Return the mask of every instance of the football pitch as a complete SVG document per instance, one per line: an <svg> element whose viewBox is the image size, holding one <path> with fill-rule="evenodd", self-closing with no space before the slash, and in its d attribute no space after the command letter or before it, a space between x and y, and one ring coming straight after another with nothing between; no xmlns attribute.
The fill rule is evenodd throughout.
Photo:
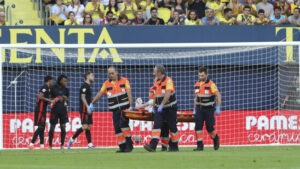
<svg viewBox="0 0 300 169"><path fill-rule="evenodd" d="M156 153L150 153L141 148L135 148L132 153L120 154L115 153L116 149L99 149L91 150L85 149L63 150L6 150L0 151L0 169L84 169L156 169L197 169L201 168L224 169L256 169L260 168L269 169L300 169L300 146L269 146L263 147L261 146L253 147L221 147L219 151L215 151L210 147L206 147L204 152L193 152L191 148L181 148L179 152L160 152L160 147Z"/></svg>

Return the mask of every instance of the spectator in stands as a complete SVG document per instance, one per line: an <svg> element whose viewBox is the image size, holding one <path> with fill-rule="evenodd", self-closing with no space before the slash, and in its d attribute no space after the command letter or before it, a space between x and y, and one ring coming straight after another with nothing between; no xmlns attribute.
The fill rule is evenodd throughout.
<svg viewBox="0 0 300 169"><path fill-rule="evenodd" d="M69 6L71 4L72 0L63 0L63 4L66 6Z"/></svg>
<svg viewBox="0 0 300 169"><path fill-rule="evenodd" d="M243 10L242 9L243 6L242 5L238 0L230 0L229 4L227 5L227 9L228 8L232 9L232 15L236 17L238 14L242 13Z"/></svg>
<svg viewBox="0 0 300 169"><path fill-rule="evenodd" d="M144 10L145 19L150 19L151 17L151 11L150 13L151 8L156 7L154 8L158 8L158 5L157 0L145 0L147 1L143 0L145 1L140 2L140 5L142 9L143 12Z"/></svg>
<svg viewBox="0 0 300 169"><path fill-rule="evenodd" d="M202 25L202 23L200 19L198 19L198 17L196 13L196 11L192 10L190 10L187 17L184 22L185 22L185 25Z"/></svg>
<svg viewBox="0 0 300 169"><path fill-rule="evenodd" d="M142 11L138 11L136 15L136 17L133 21L132 24L135 25L144 25L145 23L145 19L143 17L143 12Z"/></svg>
<svg viewBox="0 0 300 169"><path fill-rule="evenodd" d="M204 0L188 0L188 10L195 10L197 14L198 18L203 19L201 18L205 17L205 5L206 1Z"/></svg>
<svg viewBox="0 0 300 169"><path fill-rule="evenodd" d="M121 12L121 14L125 14L128 18L130 20L131 20L135 19L136 15L135 17L137 11L137 7L135 3L132 2L132 0L124 0L125 2L121 4L120 8Z"/></svg>
<svg viewBox="0 0 300 169"><path fill-rule="evenodd" d="M291 8L291 14L293 14L295 8L300 8L300 0L294 0L294 2L290 4Z"/></svg>
<svg viewBox="0 0 300 169"><path fill-rule="evenodd" d="M237 23L240 25L252 25L254 24L256 20L255 16L254 16L250 14L251 12L251 7L249 6L244 6L243 13L244 14L239 14L237 17Z"/></svg>
<svg viewBox="0 0 300 169"><path fill-rule="evenodd" d="M0 26L6 26L5 15L5 13L4 12L0 12Z"/></svg>
<svg viewBox="0 0 300 169"><path fill-rule="evenodd" d="M50 5L51 6L55 4L56 4L56 0L44 0L44 4L46 5Z"/></svg>
<svg viewBox="0 0 300 169"><path fill-rule="evenodd" d="M215 2L211 5L211 9L213 9L215 14L215 17L219 19L223 17L223 10L224 10L226 5L224 4L226 3L222 3L221 0L215 0Z"/></svg>
<svg viewBox="0 0 300 169"><path fill-rule="evenodd" d="M105 20L104 18L100 24L103 25L108 25L112 26L113 25L117 25L117 21L115 17L114 19L114 15L112 11L108 11L106 14Z"/></svg>
<svg viewBox="0 0 300 169"><path fill-rule="evenodd" d="M254 16L257 16L257 9L255 4L254 4L252 0L245 0L245 5L243 6L249 6L251 9L251 13L250 14Z"/></svg>
<svg viewBox="0 0 300 169"><path fill-rule="evenodd" d="M267 18L263 9L259 9L258 13L258 17L255 23L257 25L265 25L269 24L269 21L268 16Z"/></svg>
<svg viewBox="0 0 300 169"><path fill-rule="evenodd" d="M286 16L282 14L281 9L279 6L275 6L277 7L274 7L274 14L270 16L270 22L272 25L276 25L285 24L286 22Z"/></svg>
<svg viewBox="0 0 300 169"><path fill-rule="evenodd" d="M148 25L163 25L165 24L163 19L160 18L156 15L158 15L157 12L157 8L151 8L151 18L145 23Z"/></svg>
<svg viewBox="0 0 300 169"><path fill-rule="evenodd" d="M293 15L289 16L288 19L288 23L294 25L300 26L300 17L299 16L300 8L294 8Z"/></svg>
<svg viewBox="0 0 300 169"><path fill-rule="evenodd" d="M168 25L184 25L184 23L185 17L183 16L179 16L179 12L175 10L172 15L172 16L168 21Z"/></svg>
<svg viewBox="0 0 300 169"><path fill-rule="evenodd" d="M64 23L64 25L72 25L70 26L80 25L80 22L76 20L75 13L72 11L70 11L68 15L69 20L68 18Z"/></svg>
<svg viewBox="0 0 300 169"><path fill-rule="evenodd" d="M109 3L110 0L100 0L100 3L103 4L105 9L108 7Z"/></svg>
<svg viewBox="0 0 300 169"><path fill-rule="evenodd" d="M134 0L135 2L133 3L135 3L137 7L137 11L141 11L142 9L141 2L144 0Z"/></svg>
<svg viewBox="0 0 300 169"><path fill-rule="evenodd" d="M63 25L64 21L67 19L68 11L66 6L62 4L62 0L56 0L56 4L51 7L51 15L50 19L56 23L56 24Z"/></svg>
<svg viewBox="0 0 300 169"><path fill-rule="evenodd" d="M173 6L170 0L162 0L159 4L158 2L158 7L161 8L167 8L171 10L172 10Z"/></svg>
<svg viewBox="0 0 300 169"><path fill-rule="evenodd" d="M174 7L172 9L172 14L175 10L178 11L180 16L186 16L187 14L187 8L185 6L185 2L182 0L176 0Z"/></svg>
<svg viewBox="0 0 300 169"><path fill-rule="evenodd" d="M101 24L100 23L101 18L105 17L104 16L105 9L104 8L103 4L100 3L99 0L91 0L91 2L88 2L85 9L85 13L87 13L91 15L93 20L93 23L97 25Z"/></svg>
<svg viewBox="0 0 300 169"><path fill-rule="evenodd" d="M261 10L264 10L264 14L268 19L273 13L273 5L269 3L268 4L268 0L261 0L263 1L257 4L257 9L259 10L263 9Z"/></svg>
<svg viewBox="0 0 300 169"><path fill-rule="evenodd" d="M114 18L118 19L117 18L119 17L120 13L120 9L118 7L118 3L117 5L116 0L110 0L108 6L105 10L105 14L106 13L109 11L113 12Z"/></svg>
<svg viewBox="0 0 300 169"><path fill-rule="evenodd" d="M223 25L232 25L236 24L236 20L232 15L233 13L231 8L226 8L224 11L224 17L219 20L220 24Z"/></svg>
<svg viewBox="0 0 300 169"><path fill-rule="evenodd" d="M215 3L215 1L213 0L206 0L206 9L209 8L211 8L213 3Z"/></svg>
<svg viewBox="0 0 300 169"><path fill-rule="evenodd" d="M131 23L128 19L127 15L123 14L122 13L119 17L119 21L118 25L130 25Z"/></svg>
<svg viewBox="0 0 300 169"><path fill-rule="evenodd" d="M206 17L202 18L202 24L205 25L219 25L219 20L215 17L214 16L214 10L210 9L207 9L206 13Z"/></svg>
<svg viewBox="0 0 300 169"><path fill-rule="evenodd" d="M90 14L85 14L83 21L83 25L94 25L92 17Z"/></svg>
<svg viewBox="0 0 300 169"><path fill-rule="evenodd" d="M71 4L68 6L68 10L70 13L70 11L74 12L76 20L80 22L81 24L83 21L84 7L80 2L79 0L72 0Z"/></svg>
<svg viewBox="0 0 300 169"><path fill-rule="evenodd" d="M286 16L286 17L290 15L291 8L290 4L285 1L287 0L277 0L279 1L273 4L274 6L274 13L275 11L275 7L280 7L281 9L281 14Z"/></svg>

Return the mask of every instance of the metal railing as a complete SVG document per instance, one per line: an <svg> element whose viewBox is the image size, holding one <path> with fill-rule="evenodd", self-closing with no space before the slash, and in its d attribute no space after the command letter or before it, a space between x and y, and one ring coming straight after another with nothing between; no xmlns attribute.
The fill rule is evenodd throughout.
<svg viewBox="0 0 300 169"><path fill-rule="evenodd" d="M37 14L40 19L41 26L42 25L44 25L44 15L43 4L43 0L31 0L31 1L33 4L33 10L37 10Z"/></svg>
<svg viewBox="0 0 300 169"><path fill-rule="evenodd" d="M14 3L13 5L7 5L5 12L6 22L9 22L9 25L12 26L12 7L14 7Z"/></svg>

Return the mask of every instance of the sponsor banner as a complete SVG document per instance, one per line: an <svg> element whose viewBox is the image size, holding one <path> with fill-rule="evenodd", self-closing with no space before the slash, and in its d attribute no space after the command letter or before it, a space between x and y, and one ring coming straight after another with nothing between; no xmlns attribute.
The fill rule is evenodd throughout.
<svg viewBox="0 0 300 169"><path fill-rule="evenodd" d="M300 111L284 111L270 110L254 111L246 110L244 111L223 111L216 119L216 130L220 137L222 145L243 145L266 144L300 144ZM4 130L4 148L26 148L30 142L35 129L33 117L33 113L19 113L15 114L11 113L3 114ZM112 116L111 112L94 112L93 117L94 123L91 130L93 144L98 147L116 147L117 145L112 120ZM138 135L142 135L142 142L135 145L142 145L150 141L150 132L152 129L152 122L130 120L130 128L131 126L133 136ZM194 129L195 125L194 123L178 123L178 128L180 136L180 145L196 145L196 141ZM81 128L79 113L75 112L71 112L69 115L70 121L67 125L66 129L67 131L66 142L76 131L80 126ZM85 133L82 133L74 142L73 147L87 147ZM55 130L53 145L55 147L60 147L60 129L58 124ZM49 114L48 112L45 135L45 145L48 146ZM212 144L212 140L208 136L207 132L204 130L204 144L208 145ZM183 111L186 113L193 113L189 111ZM39 141L37 138L37 145Z"/></svg>
<svg viewBox="0 0 300 169"><path fill-rule="evenodd" d="M265 26L253 26L249 27L239 26L220 26L216 27L204 26L198 27L194 26L176 27L165 26L129 27L105 27L99 26L95 27L83 26L59 27L27 26L25 27L4 27L0 29L0 44L104 44L127 43L188 43L201 42L205 43L212 42L259 42L280 41L284 40L289 41L298 41L300 36L297 36L300 28L289 26L285 27ZM21 66L25 65L46 66L58 66L65 65L76 66L93 64L98 65L106 65L115 63L123 65L145 65L161 63L162 56L168 60L172 60L176 56L178 62L166 62L172 65L182 65L186 64L205 65L272 65L277 64L278 51L266 49L254 50L230 50L230 52L213 52L208 49L188 49L184 50L156 49L119 49L115 48L103 49L86 49L81 48L77 49L36 49L26 50L22 49L14 50L3 50L3 57L2 55L3 66ZM297 49L290 46L281 49L282 51L280 57L287 63L298 63L298 58ZM184 59L191 56L182 54L195 51L191 55L197 58L200 56L204 59L194 59L191 63L187 63ZM258 56L257 53L271 53L268 55ZM239 52L239 56L234 56L230 53L234 52ZM151 62L145 57L144 53L151 58ZM136 57L140 58L144 57L144 60L137 60ZM177 57L176 53L180 56L186 57ZM265 57L262 61L261 62L261 57ZM73 57L68 57L71 53ZM219 61L220 56L223 60ZM244 58L242 61L240 57Z"/></svg>

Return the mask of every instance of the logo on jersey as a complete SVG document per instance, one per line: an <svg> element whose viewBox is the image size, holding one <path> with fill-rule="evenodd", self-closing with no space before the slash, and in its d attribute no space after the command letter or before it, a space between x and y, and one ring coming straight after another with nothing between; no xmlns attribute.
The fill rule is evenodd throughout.
<svg viewBox="0 0 300 169"><path fill-rule="evenodd" d="M83 88L82 91L85 92L86 90L86 88Z"/></svg>
<svg viewBox="0 0 300 169"><path fill-rule="evenodd" d="M46 92L46 89L44 88L43 87L42 92Z"/></svg>

